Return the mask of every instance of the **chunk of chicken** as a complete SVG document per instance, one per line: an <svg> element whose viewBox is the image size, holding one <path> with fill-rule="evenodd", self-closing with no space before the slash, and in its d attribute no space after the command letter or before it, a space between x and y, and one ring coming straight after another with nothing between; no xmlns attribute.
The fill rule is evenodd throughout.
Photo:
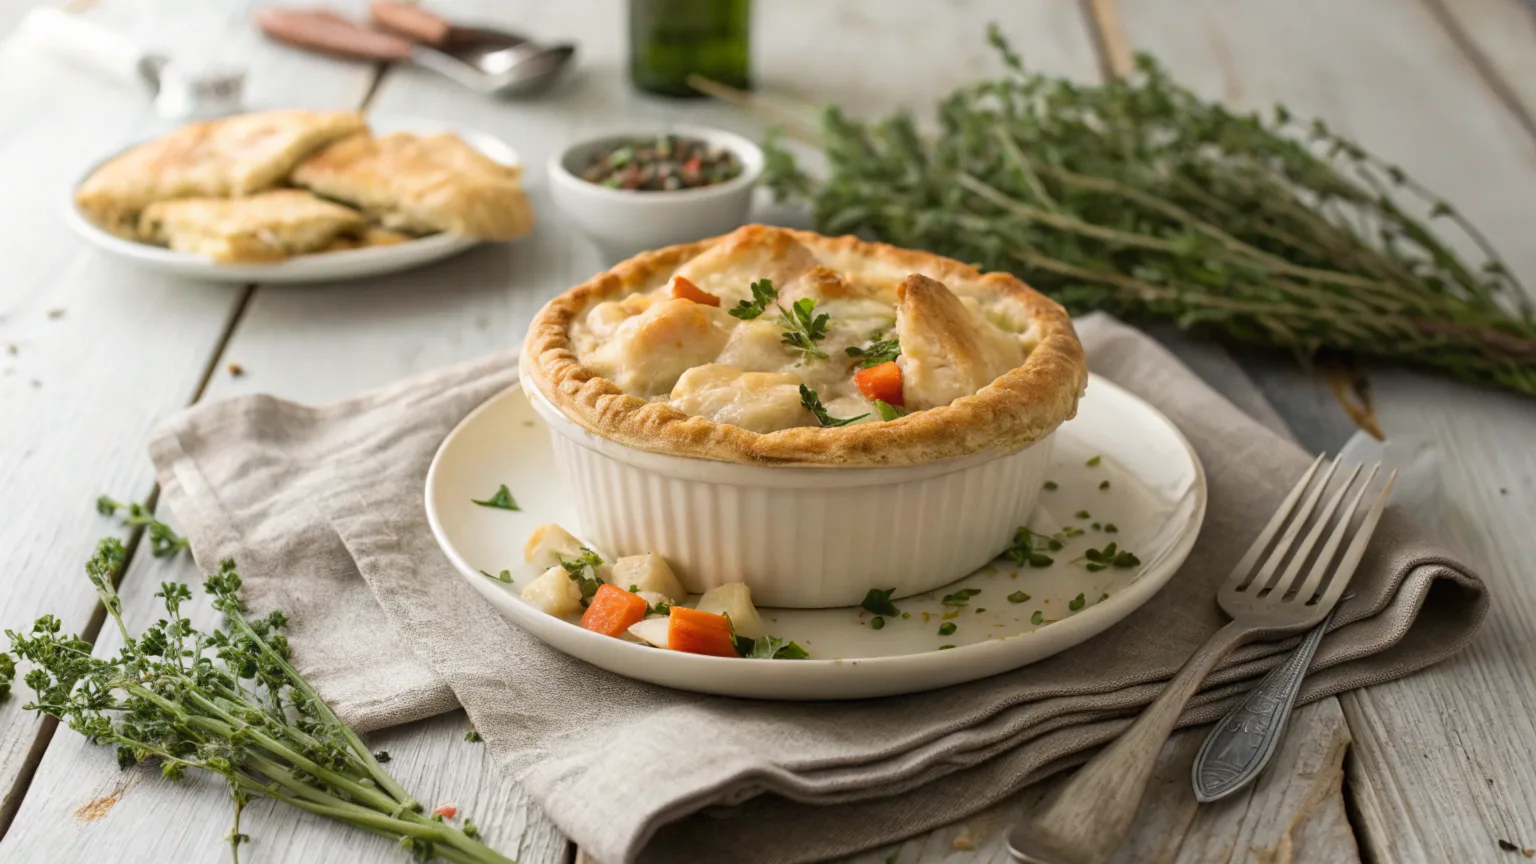
<svg viewBox="0 0 1536 864"><path fill-rule="evenodd" d="M730 336L720 310L679 298L656 303L639 315L625 320L614 331L612 336L584 361L604 377L615 382L625 392L648 398L667 393L687 369L713 361Z"/></svg>
<svg viewBox="0 0 1536 864"><path fill-rule="evenodd" d="M769 279L781 293L802 276L817 266L817 259L806 247L783 232L758 228L738 230L682 266L676 273L694 283L698 288L722 298L723 307L729 309L741 300L751 299L749 286L754 280Z"/></svg>
<svg viewBox="0 0 1536 864"><path fill-rule="evenodd" d="M745 372L739 367L721 364L711 364L690 369L681 376L671 394L670 405L690 415L706 417L716 422L734 425L754 432L765 433L813 423L811 415L803 407L799 390L801 379L794 374L783 372Z"/></svg>
<svg viewBox="0 0 1536 864"><path fill-rule="evenodd" d="M528 538L524 550L525 561L537 567L546 568L557 566L564 560L582 557L582 543L558 524L549 523L537 527Z"/></svg>
<svg viewBox="0 0 1536 864"><path fill-rule="evenodd" d="M1026 352L1017 335L1006 332L967 305L939 281L914 273L899 285L896 329L902 352L898 360L903 376L903 396L908 410L921 410L946 405L961 397L973 394L1024 362Z"/></svg>

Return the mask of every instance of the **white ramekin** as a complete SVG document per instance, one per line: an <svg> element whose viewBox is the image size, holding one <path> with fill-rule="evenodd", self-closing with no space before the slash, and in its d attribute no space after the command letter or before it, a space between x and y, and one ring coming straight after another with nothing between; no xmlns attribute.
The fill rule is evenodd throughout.
<svg viewBox="0 0 1536 864"><path fill-rule="evenodd" d="M752 190L764 167L762 150L744 137L718 129L677 125L661 130L610 134L576 143L553 155L547 167L551 193L558 207L579 226L609 257L626 258L639 252L725 233L744 223L752 200ZM730 151L742 162L742 173L725 182L697 188L668 191L645 191L613 189L583 180L578 174L595 157L620 144L654 136L662 131L697 139Z"/></svg>
<svg viewBox="0 0 1536 864"><path fill-rule="evenodd" d="M895 589L895 598L943 586L985 565L1007 546L1017 526L1025 524L1035 505L1050 459L1053 435L1015 453L990 452L918 466L867 468L775 467L737 464L659 454L625 446L589 431L566 417L524 376L522 389L549 427L557 462L574 495L582 536L610 557L655 552L667 559L691 593L728 583L745 582L758 605L802 608L858 605L871 588Z"/></svg>

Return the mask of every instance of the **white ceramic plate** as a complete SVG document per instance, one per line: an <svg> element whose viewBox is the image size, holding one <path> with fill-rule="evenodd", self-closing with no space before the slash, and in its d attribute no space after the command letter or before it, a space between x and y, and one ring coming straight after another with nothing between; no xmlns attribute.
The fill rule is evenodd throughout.
<svg viewBox="0 0 1536 864"><path fill-rule="evenodd" d="M338 281L398 272L431 263L467 250L483 241L445 233L389 246L299 256L270 264L219 264L206 257L124 239L97 227L75 207L72 188L64 207L66 222L82 237L104 251L150 269L186 278L229 283L289 283ZM515 151L500 139L475 129L412 117L368 116L369 127L378 135L404 131L425 135L454 132L491 159L510 166L520 164ZM75 187L108 160L110 156L89 167Z"/></svg>
<svg viewBox="0 0 1536 864"><path fill-rule="evenodd" d="M543 424L516 386L480 406L445 439L429 470L424 501L433 532L455 568L505 616L561 651L615 673L680 689L744 697L801 700L859 698L922 691L981 678L1041 660L1096 635L1136 610L1170 579L1192 548L1205 513L1206 485L1199 459L1176 427L1152 407L1107 380L1093 376L1076 418L1060 428L1049 476L1058 488L1043 493L1029 526L1046 535L1074 525L1085 533L1068 541L1049 567L1018 569L1003 559L944 588L896 601L903 613L875 631L863 609L762 609L770 633L796 641L813 656L802 661L715 658L656 649L592 633L526 605L517 595L537 573L522 562L522 546L534 527L556 521L581 536ZM1140 557L1140 567L1089 572L1079 558L1088 547L1101 548L1110 541ZM470 502L490 495L505 482L523 510L516 512L481 507ZM944 607L942 597L963 588L979 589L962 608ZM510 585L480 574L505 569L514 575ZM944 622L956 625L952 635L938 633ZM1028 601L1009 602L1020 591Z"/></svg>

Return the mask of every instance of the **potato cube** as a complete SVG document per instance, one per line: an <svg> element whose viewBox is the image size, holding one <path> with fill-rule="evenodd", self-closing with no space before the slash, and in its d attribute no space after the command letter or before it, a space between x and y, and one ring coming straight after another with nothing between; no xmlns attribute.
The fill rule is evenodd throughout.
<svg viewBox="0 0 1536 864"><path fill-rule="evenodd" d="M521 598L532 606L548 614L563 618L582 613L582 596L580 587L562 566L556 565L548 569L522 591Z"/></svg>
<svg viewBox="0 0 1536 864"><path fill-rule="evenodd" d="M553 567L560 564L562 559L577 558L581 556L582 543L558 524L550 523L537 527L529 537L524 549L525 561L542 568Z"/></svg>
<svg viewBox="0 0 1536 864"><path fill-rule="evenodd" d="M687 597L687 592L664 559L655 552L642 555L622 557L613 564L612 572L603 576L609 583L628 591L633 586L639 591L656 593L664 596L674 603Z"/></svg>

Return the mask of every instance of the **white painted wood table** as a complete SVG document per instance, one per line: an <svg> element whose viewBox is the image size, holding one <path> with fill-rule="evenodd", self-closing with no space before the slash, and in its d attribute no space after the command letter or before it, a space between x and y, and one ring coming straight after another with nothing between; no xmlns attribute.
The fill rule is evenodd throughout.
<svg viewBox="0 0 1536 864"><path fill-rule="evenodd" d="M667 102L638 96L624 82L624 7L619 1L439 2L447 13L580 42L580 74L538 102L489 103L421 70L322 60L266 43L249 27L249 2L193 0L101 0L82 14L149 42L208 46L249 66L254 105L355 108L456 120L502 135L526 160L541 225L527 241L479 249L435 267L362 283L289 287L208 285L147 275L94 252L68 233L58 215L67 187L91 159L157 127L144 94L42 58L23 44L0 44L0 544L0 627L22 629L44 612L114 648L79 564L108 527L90 508L98 492L145 498L155 491L143 444L155 420L190 403L254 390L320 403L513 343L542 301L600 268L597 252L564 225L544 192L541 165L560 143L600 128L684 118L758 134L759 124L720 104ZM1409 169L1481 223L1529 285L1536 281L1536 24L1522 0L1086 0L954 0L947 2L760 0L755 11L754 62L763 87L875 114L903 104L923 112L952 87L996 70L981 38L986 21L1000 22L1031 65L1088 80L1122 66L1126 45L1155 52L1186 83L1244 108L1280 102L1315 115ZM1536 586L1529 563L1536 559L1536 402L1406 372L1372 368L1376 403L1388 435L1430 436L1442 452L1446 510L1436 529L1487 578L1496 599L1489 622L1470 650L1424 674L1303 708L1272 771L1251 791L1219 805L1196 809L1185 778L1197 735L1179 735L1122 861L1521 862L1536 842ZM110 754L23 712L17 697L0 706L0 861L224 861L228 808L219 784L197 779L175 785L118 770ZM528 864L568 861L571 845L464 737L461 713L369 736L395 756L390 768L425 801L452 800L477 817L492 845ZM1351 429L1324 386L1283 359L1228 354L1169 335L1168 342L1219 389L1251 378L1270 400L1243 406L1315 449L1337 448ZM258 804L246 812L246 862L399 860L385 841L284 808ZM862 856L863 862L1006 861L1005 827L1043 792L1039 788L957 825ZM159 580L197 578L188 560L153 560L139 546L121 587L129 617L149 618ZM7 35L35 0L0 3L0 35Z"/></svg>

